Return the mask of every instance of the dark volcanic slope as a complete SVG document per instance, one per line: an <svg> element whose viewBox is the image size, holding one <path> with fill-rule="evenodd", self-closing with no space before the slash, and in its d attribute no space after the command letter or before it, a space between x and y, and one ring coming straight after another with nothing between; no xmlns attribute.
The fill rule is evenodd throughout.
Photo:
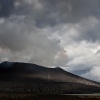
<svg viewBox="0 0 100 100"><path fill-rule="evenodd" d="M5 92L13 91L18 92L23 91L27 92L42 93L75 93L100 93L100 83L92 81L89 80L78 76L71 73L67 72L62 69L58 67L54 68L48 68L36 65L36 64L23 63L13 62L4 62L0 64L0 85L5 88L0 90L1 91L7 91ZM11 89L5 89L9 87ZM18 89L20 90L15 90ZM23 89L24 87L24 91ZM45 88L45 92L44 90Z"/></svg>
<svg viewBox="0 0 100 100"><path fill-rule="evenodd" d="M32 80L37 79L39 82L39 79L50 81L61 82L70 82L77 83L81 83L89 85L97 85L95 86L99 85L99 83L92 81L86 79L73 74L65 71L59 67L53 68L48 68L36 65L36 64L23 63L13 62L15 63L11 62L4 62L0 64L0 79L3 80L9 80L14 79L12 80L25 79L30 79Z"/></svg>

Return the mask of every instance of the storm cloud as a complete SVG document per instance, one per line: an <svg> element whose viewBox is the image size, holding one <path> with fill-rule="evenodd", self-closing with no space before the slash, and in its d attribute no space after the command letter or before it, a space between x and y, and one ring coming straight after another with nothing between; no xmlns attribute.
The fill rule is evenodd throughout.
<svg viewBox="0 0 100 100"><path fill-rule="evenodd" d="M14 0L0 0L0 17L7 17L13 12L14 4Z"/></svg>
<svg viewBox="0 0 100 100"><path fill-rule="evenodd" d="M46 66L61 66L66 70L82 76L90 79L94 79L94 78L98 81L100 81L100 74L99 74L95 74L97 70L99 73L100 65L99 61L100 57L100 27L100 0L0 0L0 61L6 61L4 60L13 61L28 62Z"/></svg>

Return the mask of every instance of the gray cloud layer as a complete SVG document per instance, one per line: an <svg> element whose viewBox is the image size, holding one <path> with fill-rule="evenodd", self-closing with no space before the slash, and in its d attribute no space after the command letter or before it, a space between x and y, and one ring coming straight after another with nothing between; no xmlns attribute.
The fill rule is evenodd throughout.
<svg viewBox="0 0 100 100"><path fill-rule="evenodd" d="M37 14L34 15L34 10L35 8L31 6L33 5L36 6L39 4L35 4L39 2L33 0L31 4L29 1L24 1L26 0L21 1L15 0L17 1L8 0L8 11L6 9L7 4L3 1L1 1L2 8L1 11L0 16L1 14L0 25L0 37L1 57L1 61L4 60L19 61L23 61L27 62L36 63L42 65L48 66L65 65L66 63L67 56L65 52L64 48L61 47L59 43L61 42L57 39L55 40L53 39L49 39L49 38L51 35L48 27L46 28L41 28L37 27L35 17L33 17ZM10 5L13 5L13 9L14 10L11 14L10 12L13 10L9 8ZM36 8L35 12L35 13L38 12ZM3 12L6 11L5 13Z"/></svg>
<svg viewBox="0 0 100 100"><path fill-rule="evenodd" d="M100 52L100 27L100 11L99 13L100 5L100 0L0 0L0 61L8 60L11 61L21 61L35 63L46 66L70 66L68 67L62 67L65 69L79 75L86 77L86 78L95 79L100 82L100 76L99 72L100 68L100 62L99 64L100 55L99 50Z"/></svg>

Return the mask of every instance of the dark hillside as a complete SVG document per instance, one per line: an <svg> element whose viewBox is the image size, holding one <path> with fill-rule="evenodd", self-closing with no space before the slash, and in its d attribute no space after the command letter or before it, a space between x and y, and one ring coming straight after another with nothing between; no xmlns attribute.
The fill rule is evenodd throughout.
<svg viewBox="0 0 100 100"><path fill-rule="evenodd" d="M73 74L64 70L59 67L53 68L48 68L34 64L25 63L11 62L4 62L0 64L0 91L3 92L7 92L24 93L44 93L49 94L47 93L54 94L65 94L69 93L73 94L88 93L100 93L100 83L83 78Z"/></svg>

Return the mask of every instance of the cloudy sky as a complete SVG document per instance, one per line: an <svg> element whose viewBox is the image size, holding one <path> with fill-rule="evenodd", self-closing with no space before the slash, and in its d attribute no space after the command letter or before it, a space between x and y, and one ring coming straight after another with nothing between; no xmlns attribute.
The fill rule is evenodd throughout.
<svg viewBox="0 0 100 100"><path fill-rule="evenodd" d="M0 0L0 62L5 61L11 61L28 62L50 67L51 66L62 66L62 68L73 73L89 79L92 79L100 82L100 0Z"/></svg>

